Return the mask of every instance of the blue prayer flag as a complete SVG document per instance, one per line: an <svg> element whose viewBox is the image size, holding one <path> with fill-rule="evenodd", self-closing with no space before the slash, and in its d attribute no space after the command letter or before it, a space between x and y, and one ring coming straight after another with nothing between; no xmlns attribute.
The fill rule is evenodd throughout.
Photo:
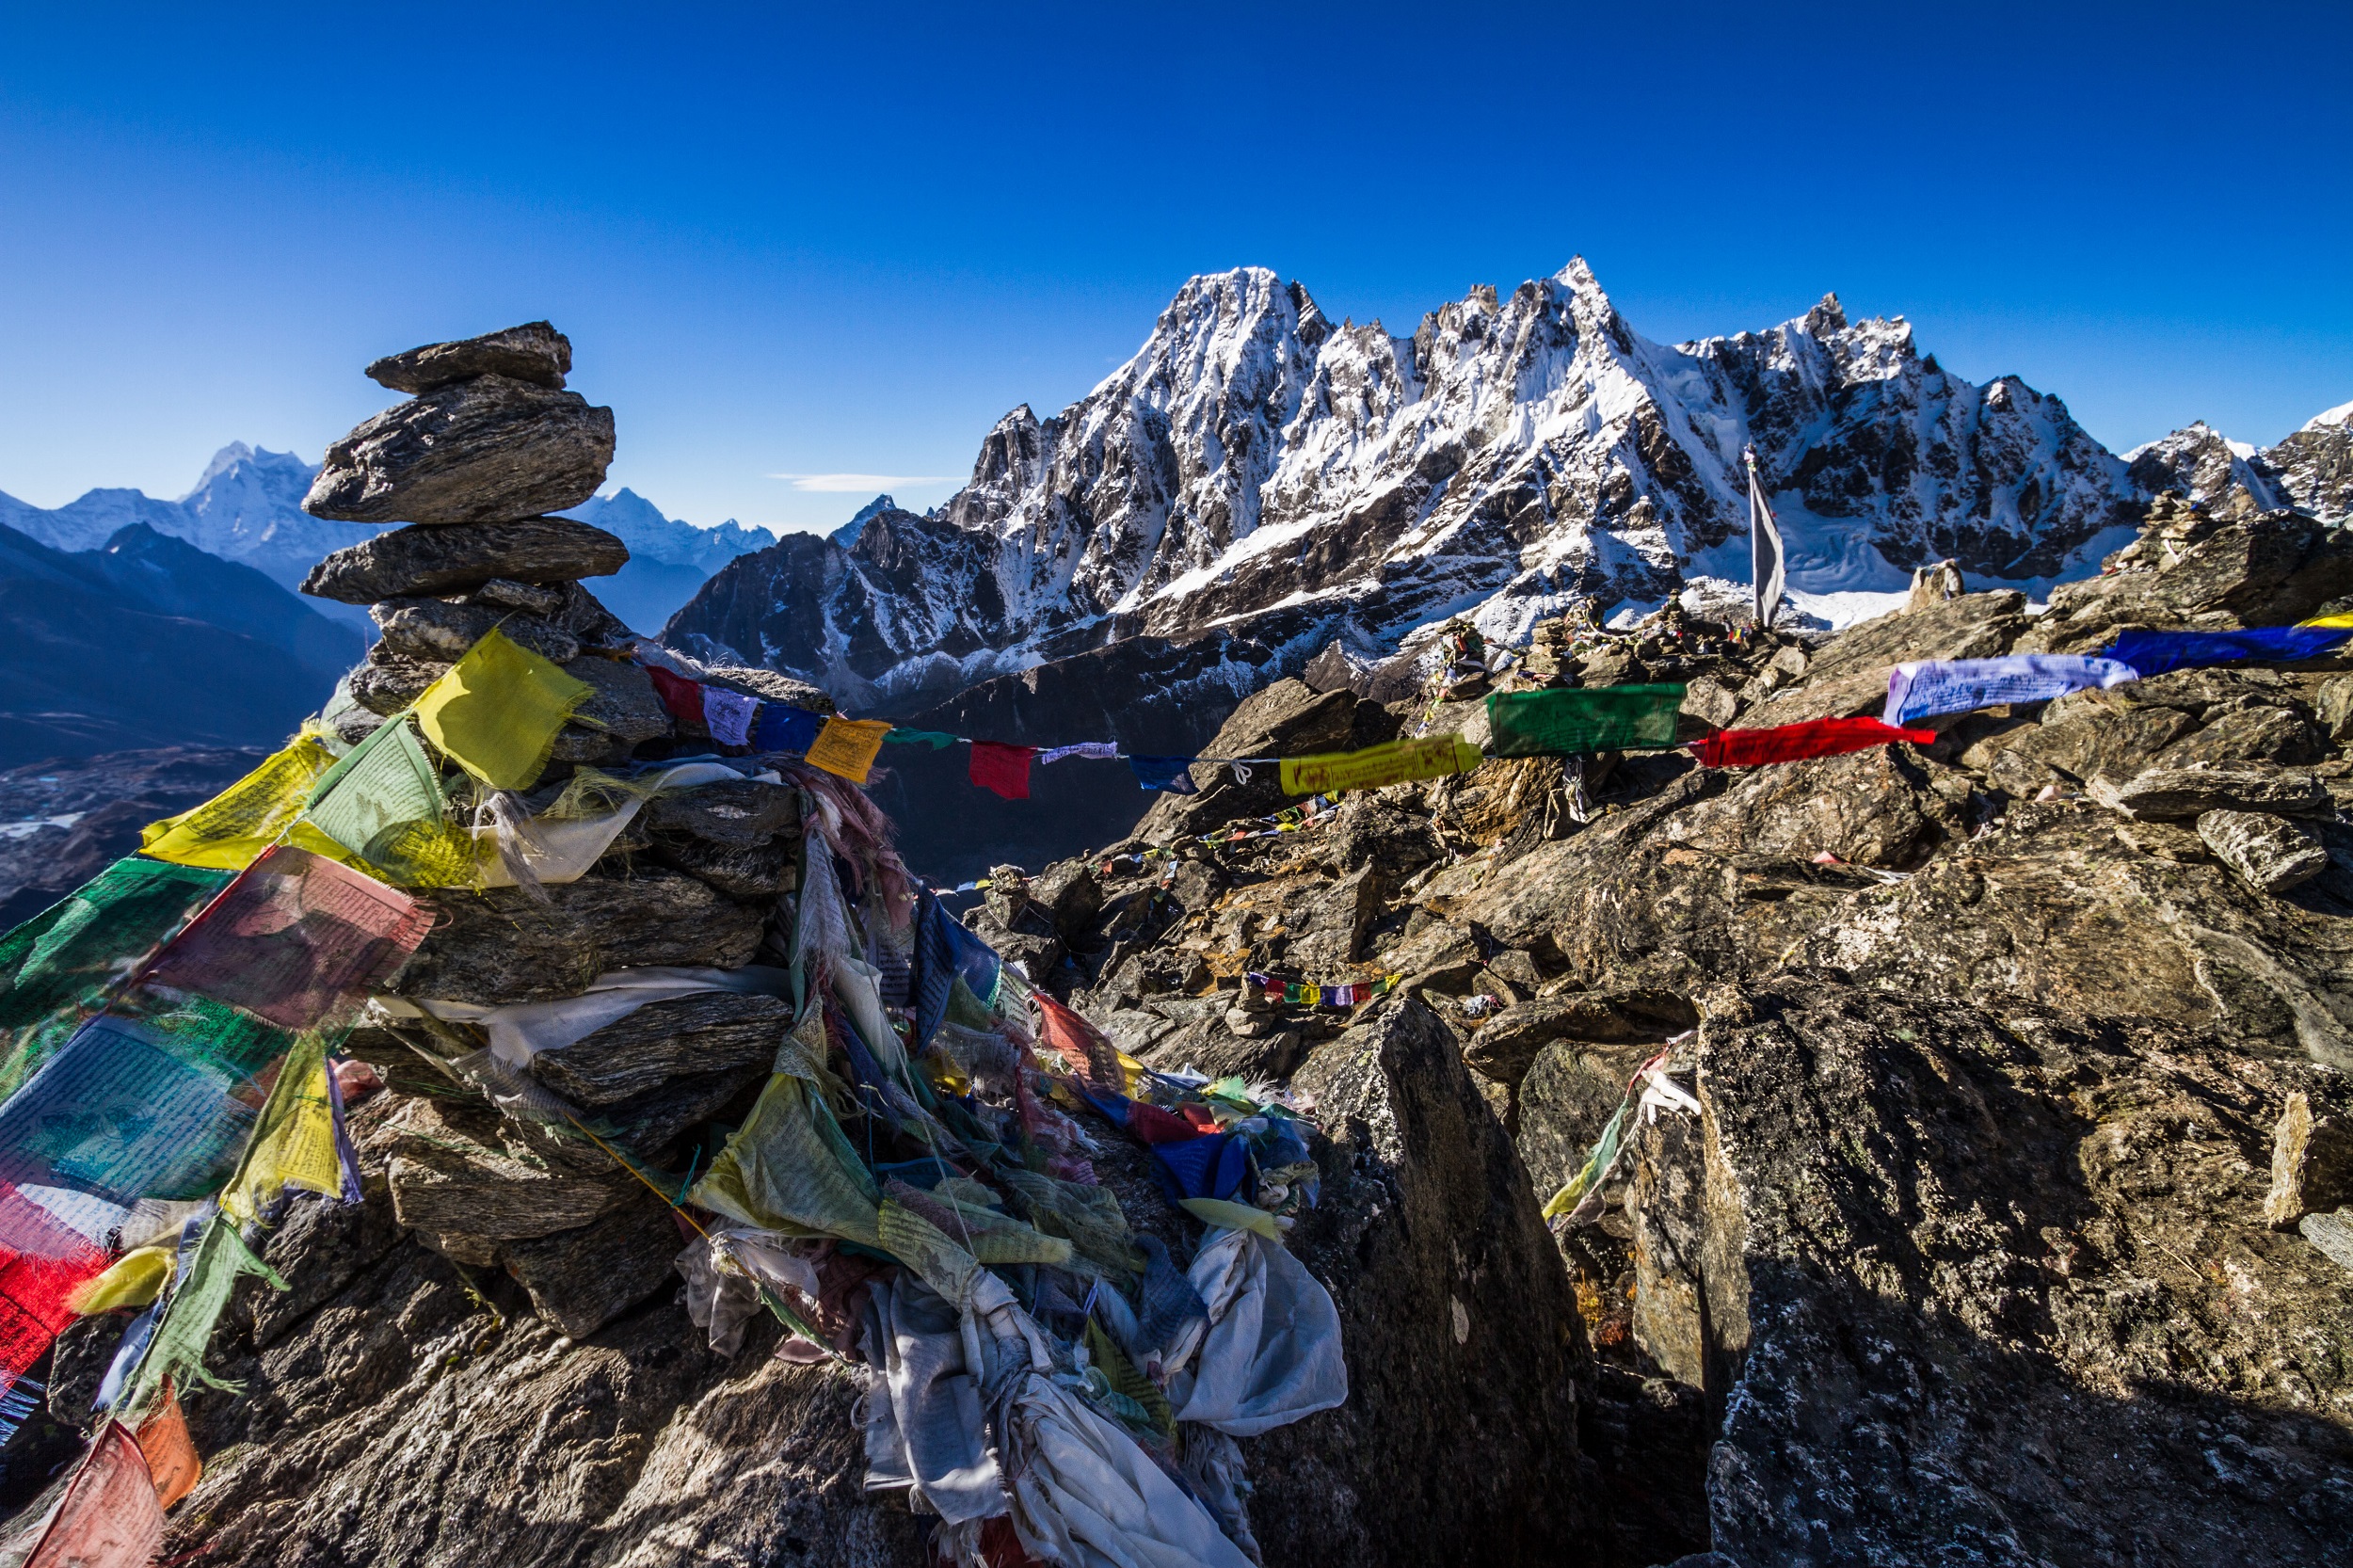
<svg viewBox="0 0 2353 1568"><path fill-rule="evenodd" d="M2320 656L2353 635L2353 628L2285 626L2221 632L2170 632L2126 631L2119 633L2113 646L2105 651L2108 658L2130 664L2144 677L2173 670L2252 660L2293 662Z"/></svg>
<svg viewBox="0 0 2353 1568"><path fill-rule="evenodd" d="M1140 756L1131 754L1128 760L1141 787L1145 791L1162 790L1182 794L1196 794L1197 789L1188 770L1196 759L1179 756Z"/></svg>
<svg viewBox="0 0 2353 1568"><path fill-rule="evenodd" d="M757 751L805 753L814 742L824 721L823 715L784 704L761 702L752 737L752 746Z"/></svg>

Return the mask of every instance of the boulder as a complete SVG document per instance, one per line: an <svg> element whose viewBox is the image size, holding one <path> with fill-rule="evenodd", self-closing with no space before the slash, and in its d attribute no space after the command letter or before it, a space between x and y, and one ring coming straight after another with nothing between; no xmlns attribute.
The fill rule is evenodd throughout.
<svg viewBox="0 0 2353 1568"><path fill-rule="evenodd" d="M456 663L494 627L521 648L561 665L580 657L581 643L572 633L539 617L487 605L456 604L435 599L386 600L371 606L369 614L380 630L380 645L387 652L420 660Z"/></svg>
<svg viewBox="0 0 2353 1568"><path fill-rule="evenodd" d="M2308 775L2256 767L2160 767L2147 769L2121 785L2106 779L2093 780L2089 792L2098 803L2134 820L2190 820L2214 810L2258 811L2300 815L2333 813L2333 803L2324 784Z"/></svg>
<svg viewBox="0 0 2353 1568"><path fill-rule="evenodd" d="M2197 818L2197 832L2203 842L2227 866L2252 886L2267 893L2282 893L2314 878L2330 866L2329 851L2309 827L2267 813L2218 809L2204 812Z"/></svg>
<svg viewBox="0 0 2353 1568"><path fill-rule="evenodd" d="M365 376L391 390L421 394L472 377L493 375L561 391L572 361L569 340L545 321L537 321L472 338L429 344L376 360L365 368Z"/></svg>
<svg viewBox="0 0 2353 1568"><path fill-rule="evenodd" d="M404 1227L434 1233L458 1233L495 1241L547 1235L583 1225L628 1202L634 1181L600 1155L592 1165L576 1158L576 1150L529 1123L502 1122L487 1104L476 1099L450 1106L429 1097L407 1099L385 1129L386 1166L394 1215Z"/></svg>
<svg viewBox="0 0 2353 1568"><path fill-rule="evenodd" d="M647 827L656 834L694 838L712 844L739 848L763 846L779 837L799 839L800 793L791 787L745 779L739 782L717 782L655 796L643 809Z"/></svg>
<svg viewBox="0 0 2353 1568"><path fill-rule="evenodd" d="M1543 1224L1526 1171L1480 1095L1445 1024L1418 1002L1393 1000L1371 1018L1315 1050L1292 1080L1318 1102L1322 1196L1289 1237L1292 1251L1334 1293L1352 1381L1347 1404L1259 1437L1251 1446L1254 1528L1269 1563L1313 1565L1580 1560L1603 1528L1594 1488L1577 1443L1580 1383L1591 1362L1568 1282Z"/></svg>
<svg viewBox="0 0 2353 1568"><path fill-rule="evenodd" d="M2225 766L2252 762L2301 765L2321 761L2331 753L2328 737L2302 715L2286 706L2246 706L2211 717L2202 728L2167 746L2154 760L2154 766L2167 767Z"/></svg>
<svg viewBox="0 0 2353 1568"><path fill-rule="evenodd" d="M2201 519L2190 524L2153 511L2152 525L2135 543L2110 558L2102 575L2052 588L2048 612L2019 644L2021 651L2091 652L2119 626L2210 629L2292 624L2313 614L2322 604L2353 591L2353 536L2285 511L2222 524Z"/></svg>
<svg viewBox="0 0 2353 1568"><path fill-rule="evenodd" d="M2316 1112L2313 1094L2301 1090L2290 1093L2272 1134L2271 1180L2263 1208L2264 1221L2276 1227L2293 1226L2310 1212L2333 1211L2353 1202L2353 1109L2342 1091L2323 1096Z"/></svg>
<svg viewBox="0 0 2353 1568"><path fill-rule="evenodd" d="M350 696L360 708L383 717L390 717L408 708L450 667L450 662L420 659L389 651L378 645L371 648L367 661L348 676Z"/></svg>
<svg viewBox="0 0 2353 1568"><path fill-rule="evenodd" d="M1583 992L1524 1000L1503 1010L1479 1026L1465 1052L1466 1062L1482 1076L1500 1082L1518 1084L1545 1046L1561 1039L1594 1044L1653 1043L1668 1039L1697 1022L1697 1013L1684 997L1669 992L1633 990Z"/></svg>
<svg viewBox="0 0 2353 1568"><path fill-rule="evenodd" d="M1727 855L1776 856L1803 860L1827 853L1848 862L1892 868L1913 865L1950 837L1965 836L1966 828L1955 800L1967 801L1968 782L1900 744L1744 771L1723 791L1694 804L1664 826L1665 840Z"/></svg>
<svg viewBox="0 0 2353 1568"><path fill-rule="evenodd" d="M464 523L500 521L564 510L588 500L602 482L614 450L613 413L580 397L492 374L447 385L374 417L330 446L302 506L314 517L359 522Z"/></svg>
<svg viewBox="0 0 2353 1568"><path fill-rule="evenodd" d="M514 888L430 892L422 896L437 909L437 925L398 977L395 988L402 995L496 1005L577 995L606 969L628 966L703 966L733 969L750 962L762 938L763 910L736 903L690 876L647 868L627 878L592 873L575 882L548 887L546 907Z"/></svg>
<svg viewBox="0 0 2353 1568"><path fill-rule="evenodd" d="M731 666L707 666L701 678L705 682L829 716L839 711L832 697L822 689L776 671Z"/></svg>
<svg viewBox="0 0 2353 1568"><path fill-rule="evenodd" d="M630 559L626 545L606 531L566 519L536 517L518 520L408 526L395 529L328 555L310 570L300 587L305 594L358 605L389 599L446 596L474 591L500 578L529 584L546 584L616 573Z"/></svg>
<svg viewBox="0 0 2353 1568"><path fill-rule="evenodd" d="M2311 1071L2217 1049L2168 1025L2143 1036L2094 1030L2015 1002L2005 1016L1843 986L1828 974L1793 974L1769 985L1712 995L1691 1064L1704 1113L1637 1124L1630 1145L1639 1341L1673 1375L1701 1386L1717 1430L1706 1480L1713 1547L1737 1562L2286 1563L2322 1560L2353 1527L2353 1436L2343 1422L2353 1300L2298 1240L2261 1224L2259 1159L2281 1088Z"/></svg>
<svg viewBox="0 0 2353 1568"><path fill-rule="evenodd" d="M675 1288L677 1276L672 1266L681 1244L681 1226L668 1205L640 1184L629 1198L612 1212L584 1226L508 1243L501 1251L506 1272L525 1288L536 1312L576 1339L587 1337L660 1289Z"/></svg>
<svg viewBox="0 0 2353 1568"><path fill-rule="evenodd" d="M590 654L565 664L566 673L594 688L574 712L567 731L585 729L621 741L625 748L673 733L673 721L644 666Z"/></svg>
<svg viewBox="0 0 2353 1568"><path fill-rule="evenodd" d="M1205 758L1298 756L1350 749L1357 735L1360 700L1346 687L1320 693L1300 680L1286 678L1245 698L1200 754ZM1135 836L1155 845L1199 834L1235 819L1266 815L1298 801L1283 793L1275 767L1254 768L1249 784L1240 783L1229 769L1196 768L1197 795L1162 794L1138 825Z"/></svg>
<svg viewBox="0 0 2353 1568"><path fill-rule="evenodd" d="M596 1031L567 1048L538 1053L531 1064L535 1076L575 1103L602 1107L654 1090L668 1081L772 1061L793 1018L790 1002L768 996L709 991L654 1002Z"/></svg>

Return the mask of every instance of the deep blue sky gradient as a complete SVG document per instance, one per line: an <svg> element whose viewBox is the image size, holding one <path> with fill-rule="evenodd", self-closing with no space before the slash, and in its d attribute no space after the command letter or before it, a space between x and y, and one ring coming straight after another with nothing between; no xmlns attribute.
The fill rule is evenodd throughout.
<svg viewBox="0 0 2353 1568"><path fill-rule="evenodd" d="M803 490L775 473L937 477L894 488L919 507L943 498L994 420L1017 402L1055 410L1128 355L1188 274L1256 263L1303 280L1327 312L1409 331L1421 313L1483 281L1506 290L1582 252L1637 329L1661 342L1775 324L1835 289L1852 314L1904 313L1945 364L1974 378L2019 373L2118 451L2197 418L2260 443L2353 396L2353 5L1433 6L609 7L480 3L378 8L0 7L0 489L49 505L100 484L179 494L216 446L237 438L307 456L390 399L357 372L374 355L545 314L574 338L576 388L617 409L621 450L612 476L694 520L829 527L864 496Z"/></svg>

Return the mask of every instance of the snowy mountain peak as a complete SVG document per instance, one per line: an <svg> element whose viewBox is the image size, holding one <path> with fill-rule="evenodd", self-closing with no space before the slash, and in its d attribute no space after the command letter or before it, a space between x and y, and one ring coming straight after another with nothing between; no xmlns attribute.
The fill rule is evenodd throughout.
<svg viewBox="0 0 2353 1568"><path fill-rule="evenodd" d="M831 542L845 550L855 545L868 522L881 513L899 509L894 498L886 493L877 496L859 509L849 520L827 536Z"/></svg>
<svg viewBox="0 0 2353 1568"><path fill-rule="evenodd" d="M2330 426L2343 426L2353 423L2353 402L2348 402L2317 414L2300 429L2305 432L2315 432Z"/></svg>

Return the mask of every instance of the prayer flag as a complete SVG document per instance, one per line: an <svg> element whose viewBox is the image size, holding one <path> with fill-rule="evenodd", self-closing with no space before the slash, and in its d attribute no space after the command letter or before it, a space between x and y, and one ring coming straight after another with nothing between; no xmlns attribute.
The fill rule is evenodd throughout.
<svg viewBox="0 0 2353 1568"><path fill-rule="evenodd" d="M2353 617L2330 617L2347 622L2344 625L2312 624L2289 627L2253 628L2224 632L2121 632L2105 656L2130 666L2144 678L2172 670L2253 660L2295 662L2326 654L2353 634Z"/></svg>
<svg viewBox="0 0 2353 1568"><path fill-rule="evenodd" d="M1561 688L1489 696L1488 710L1492 734L1486 754L1497 757L1586 754L1605 750L1666 747L1676 744L1677 715L1687 689L1681 684L1651 684L1596 688Z"/></svg>
<svg viewBox="0 0 2353 1568"><path fill-rule="evenodd" d="M746 694L716 686L702 687L703 722L713 740L723 745L746 746L750 744L751 728L760 704L760 699Z"/></svg>
<svg viewBox="0 0 2353 1568"><path fill-rule="evenodd" d="M824 716L813 712L776 702L762 702L753 734L753 746L758 751L806 754L815 743L824 720Z"/></svg>
<svg viewBox="0 0 2353 1568"><path fill-rule="evenodd" d="M223 1001L287 1029L307 1028L328 1020L356 995L385 984L424 939L432 923L432 912L392 887L306 851L280 845L259 858L161 953L148 972L151 981Z"/></svg>
<svg viewBox="0 0 2353 1568"><path fill-rule="evenodd" d="M2336 630L2353 632L2353 615L2337 615L2327 616L2314 617L2297 624L2303 628Z"/></svg>
<svg viewBox="0 0 2353 1568"><path fill-rule="evenodd" d="M655 664L644 666L665 708L676 721L693 730L702 730L706 726L702 685Z"/></svg>
<svg viewBox="0 0 2353 1568"><path fill-rule="evenodd" d="M134 856L114 863L80 888L0 938L0 1097L9 1094L62 1045L86 1016L104 1005L110 991L131 976L232 878L228 870L188 867Z"/></svg>
<svg viewBox="0 0 2353 1568"><path fill-rule="evenodd" d="M2074 690L2110 687L2140 677L2135 666L2115 659L2070 655L2034 654L1974 660L1902 663L1893 667L1883 720L1893 726L1913 719L1973 711L2000 704L2046 701Z"/></svg>
<svg viewBox="0 0 2353 1568"><path fill-rule="evenodd" d="M1196 759L1190 757L1163 756L1140 756L1131 754L1128 759L1142 789L1148 791L1156 790L1190 795L1199 792L1188 770Z"/></svg>
<svg viewBox="0 0 2353 1568"><path fill-rule="evenodd" d="M221 1209L241 1224L253 1224L283 1191L294 1189L351 1200L336 1133L334 1097L324 1041L316 1033L305 1033L287 1055L254 1128L248 1151L236 1174L220 1195Z"/></svg>
<svg viewBox="0 0 2353 1568"><path fill-rule="evenodd" d="M1692 744L1700 763L1712 767L1762 765L1838 755L1903 741L1923 746L1937 740L1934 731L1898 728L1869 717L1828 718L1766 728L1722 730Z"/></svg>
<svg viewBox="0 0 2353 1568"><path fill-rule="evenodd" d="M1301 794L1374 788L1399 782L1461 773L1475 767L1482 758L1480 749L1452 733L1422 739L1392 742L1351 753L1320 755L1280 760L1278 770L1281 787L1287 793Z"/></svg>
<svg viewBox="0 0 2353 1568"><path fill-rule="evenodd" d="M168 1383L157 1407L141 1421L136 1436L154 1487L158 1508L168 1510L193 1490L203 1471L175 1394Z"/></svg>
<svg viewBox="0 0 2353 1568"><path fill-rule="evenodd" d="M289 1289L287 1283L246 1244L234 1221L217 1213L206 1224L184 1275L175 1289L129 1383L129 1390L118 1407L134 1413L152 1409L155 1396L168 1384L179 1386L200 1384L230 1394L241 1391L213 1375L203 1367L203 1355L220 1314L225 1309L237 1279L248 1274L263 1277L276 1289Z"/></svg>
<svg viewBox="0 0 2353 1568"><path fill-rule="evenodd" d="M27 1568L147 1568L163 1551L165 1522L151 1467L136 1440L124 1426L110 1420L103 1427L72 1473L56 1509L40 1528L38 1543L21 1560Z"/></svg>
<svg viewBox="0 0 2353 1568"><path fill-rule="evenodd" d="M969 782L992 792L1008 800L1029 799L1031 763L1036 748L995 743L973 742L968 766Z"/></svg>
<svg viewBox="0 0 2353 1568"><path fill-rule="evenodd" d="M427 758L409 717L402 714L388 721L362 741L316 783L303 821L331 842L324 847L313 841L302 847L344 851L401 885L427 887L471 886L480 880L480 857L472 838L449 822L439 769Z"/></svg>
<svg viewBox="0 0 2353 1568"><path fill-rule="evenodd" d="M805 756L808 763L864 786L884 737L892 727L886 721L855 721L828 716Z"/></svg>
<svg viewBox="0 0 2353 1568"><path fill-rule="evenodd" d="M885 737L886 743L900 744L921 744L929 745L936 750L942 749L955 743L960 738L946 732L923 730L896 727Z"/></svg>
<svg viewBox="0 0 2353 1568"><path fill-rule="evenodd" d="M1040 1046L1060 1055L1088 1090L1097 1093L1124 1096L1130 1084L1117 1047L1084 1016L1041 992L1033 999L1040 1014Z"/></svg>
<svg viewBox="0 0 2353 1568"><path fill-rule="evenodd" d="M233 1096L245 1080L210 1060L186 1058L168 1039L128 1020L105 1015L91 1020L0 1110L0 1177L14 1185L62 1188L126 1207L147 1197L186 1201L211 1194L226 1176L254 1122L255 1112Z"/></svg>
<svg viewBox="0 0 2353 1568"><path fill-rule="evenodd" d="M592 688L536 653L523 649L494 627L417 699L413 709L426 738L466 771L495 790L527 790L538 780L557 734Z"/></svg>
<svg viewBox="0 0 2353 1568"><path fill-rule="evenodd" d="M308 804L316 782L332 769L336 760L315 736L304 734L219 795L190 811L149 824L142 832L141 852L155 858L188 866L241 871L266 848L282 839Z"/></svg>
<svg viewBox="0 0 2353 1568"><path fill-rule="evenodd" d="M1118 760L1117 743L1102 742L1098 743L1083 743L1048 748L1041 752L1037 760L1041 764L1053 762L1072 757L1104 760Z"/></svg>
<svg viewBox="0 0 2353 1568"><path fill-rule="evenodd" d="M75 1315L72 1298L109 1266L104 1250L8 1183L0 1183L0 1441L12 1432L30 1404L15 1389L16 1381L27 1371Z"/></svg>

